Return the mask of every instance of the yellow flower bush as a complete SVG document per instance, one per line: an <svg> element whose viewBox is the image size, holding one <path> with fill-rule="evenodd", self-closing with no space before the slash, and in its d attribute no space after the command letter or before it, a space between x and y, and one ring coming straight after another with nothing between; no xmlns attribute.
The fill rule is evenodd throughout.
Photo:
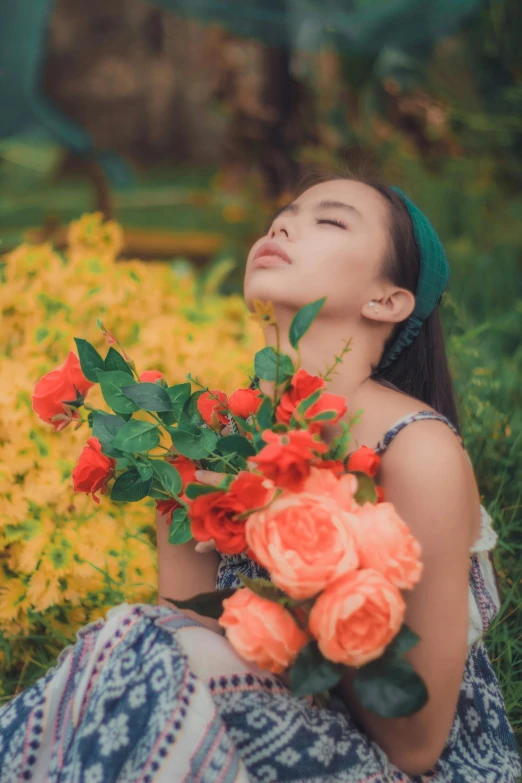
<svg viewBox="0 0 522 783"><path fill-rule="evenodd" d="M0 698L5 698L43 672L60 649L74 638L77 628L103 615L110 606L122 601L145 602L156 601L155 507L151 499L121 506L102 496L98 507L89 496L73 492L70 476L90 432L85 425L76 430L72 424L60 433L40 421L30 406L34 385L41 376L63 363L70 349L77 352L73 337L83 337L104 353L108 349L97 319L115 336L134 361L139 372L152 368L163 372L170 384L184 382L189 371L203 383L229 393L248 382L253 354L262 346L261 332L251 319L240 295L223 296L202 284L188 266L143 261L115 261L122 244L121 228L98 214L84 216L70 226L68 249L62 256L49 245L23 245L2 258L0 295ZM107 410L98 385L89 392L89 403Z"/></svg>

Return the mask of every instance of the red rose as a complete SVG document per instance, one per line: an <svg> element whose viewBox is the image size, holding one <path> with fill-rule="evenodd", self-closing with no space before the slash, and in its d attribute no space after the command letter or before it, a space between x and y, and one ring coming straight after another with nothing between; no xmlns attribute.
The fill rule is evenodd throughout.
<svg viewBox="0 0 522 783"><path fill-rule="evenodd" d="M231 484L228 491L220 490L199 496L193 500L189 500L189 516L193 537L199 542L214 539L216 548L224 554L239 554L247 548L245 533L246 518L237 520L237 516L243 514L247 511L264 505L268 502L272 488L266 485L266 478L243 471Z"/></svg>
<svg viewBox="0 0 522 783"><path fill-rule="evenodd" d="M265 505L268 501L270 493L274 494L271 485L267 486L267 482L266 477L246 471L241 471L230 485L229 491L233 492L234 494L244 506L245 510L259 508Z"/></svg>
<svg viewBox="0 0 522 783"><path fill-rule="evenodd" d="M32 399L32 409L44 422L52 424L55 431L61 431L74 419L79 420L79 413L77 408L64 407L63 401L71 401L77 399L77 391L84 399L89 389L94 385L83 374L78 357L71 350L63 365L45 375L36 383ZM54 415L61 415L67 418L52 421Z"/></svg>
<svg viewBox="0 0 522 783"><path fill-rule="evenodd" d="M301 401L307 398L319 389L325 388L325 382L323 378L316 376L312 376L303 369L299 369L293 377L289 389L282 396L276 411L276 419L278 423L289 424L292 414Z"/></svg>
<svg viewBox="0 0 522 783"><path fill-rule="evenodd" d="M346 472L343 460L339 459L335 460L318 460L315 464L314 462L314 467L330 470L335 476L341 476Z"/></svg>
<svg viewBox="0 0 522 783"><path fill-rule="evenodd" d="M83 492L92 494L93 500L99 504L100 500L95 494L99 489L103 495L107 490L107 484L114 472L116 461L108 457L101 452L101 445L97 437L90 437L82 451L77 464L72 473L73 487L76 492Z"/></svg>
<svg viewBox="0 0 522 783"><path fill-rule="evenodd" d="M182 488L179 494L181 499L187 502L187 498L183 495L188 482L196 482L195 473L196 467L192 461L183 455L180 455L168 460L179 472L182 480ZM166 523L171 525L172 519L172 513L181 505L173 497L165 500L156 500L156 509L163 515L167 516Z"/></svg>
<svg viewBox="0 0 522 783"><path fill-rule="evenodd" d="M160 379L164 379L164 375L160 371L156 370L148 370L141 373L139 377L140 382L146 382L155 383L156 380Z"/></svg>
<svg viewBox="0 0 522 783"><path fill-rule="evenodd" d="M199 412L207 425L213 428L218 427L219 422L224 425L228 424L227 411L227 406L228 400L227 396L224 392L216 390L213 390L204 392L198 397L197 406Z"/></svg>
<svg viewBox="0 0 522 783"><path fill-rule="evenodd" d="M343 397L326 392L322 392L320 399L315 403L306 411L305 417L307 420L325 411L336 411L336 417L325 422L312 422L308 425L311 433L320 433L325 424L332 425L338 422L347 411L346 401Z"/></svg>
<svg viewBox="0 0 522 783"><path fill-rule="evenodd" d="M374 450L364 445L350 455L347 467L348 471L358 471L366 473L371 477L375 477L381 459L375 452Z"/></svg>
<svg viewBox="0 0 522 783"><path fill-rule="evenodd" d="M247 388L236 390L230 397L228 403L230 413L246 420L250 416L256 413L263 399L262 394L259 390Z"/></svg>
<svg viewBox="0 0 522 783"><path fill-rule="evenodd" d="M323 453L328 450L328 445L314 438L308 430L295 430L280 435L269 430L265 430L262 435L263 439L268 443L256 456L249 458L249 462L256 464L260 471L268 478L272 479L277 486L295 492L299 492L310 473L310 465L319 461L315 452Z"/></svg>

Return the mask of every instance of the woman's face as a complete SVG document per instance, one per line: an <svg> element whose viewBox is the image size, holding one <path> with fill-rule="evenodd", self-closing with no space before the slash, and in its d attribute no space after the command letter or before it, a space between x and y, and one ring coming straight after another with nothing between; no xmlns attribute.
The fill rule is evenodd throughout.
<svg viewBox="0 0 522 783"><path fill-rule="evenodd" d="M278 214L266 234L253 245L247 259L244 282L244 296L248 307L253 310L252 299L258 299L297 310L304 305L323 296L328 297L321 314L341 318L358 313L363 305L376 296L376 284L389 238L387 223L387 208L381 196L372 188L359 182L347 180L336 180L312 186ZM291 263L265 258L255 261L256 253L266 241L273 241L287 255Z"/></svg>

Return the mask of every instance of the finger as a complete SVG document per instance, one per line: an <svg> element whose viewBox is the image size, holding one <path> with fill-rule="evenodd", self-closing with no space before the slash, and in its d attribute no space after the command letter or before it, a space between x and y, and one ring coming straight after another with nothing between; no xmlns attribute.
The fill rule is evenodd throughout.
<svg viewBox="0 0 522 783"><path fill-rule="evenodd" d="M216 547L214 539L210 539L209 541L202 542L198 542L194 550L199 553L206 553L212 551L216 549Z"/></svg>
<svg viewBox="0 0 522 783"><path fill-rule="evenodd" d="M231 434L232 434L230 425L226 425L221 432L221 436L227 436Z"/></svg>
<svg viewBox="0 0 522 783"><path fill-rule="evenodd" d="M216 486L220 483L222 479L226 474L205 470L195 470L195 476L196 480L204 484L212 486Z"/></svg>

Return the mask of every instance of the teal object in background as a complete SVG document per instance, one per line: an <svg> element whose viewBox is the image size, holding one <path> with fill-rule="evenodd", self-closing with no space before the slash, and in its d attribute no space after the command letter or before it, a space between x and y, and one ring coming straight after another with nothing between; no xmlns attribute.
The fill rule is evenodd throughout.
<svg viewBox="0 0 522 783"><path fill-rule="evenodd" d="M133 180L130 170L121 157L110 151L96 149L88 132L49 101L41 89L41 77L45 55L49 22L54 6L54 0L16 0L0 10L0 104L2 108L0 115L0 139L11 137L23 132L43 127L54 142L85 158L90 157L95 158L103 168L113 186L127 185Z"/></svg>
<svg viewBox="0 0 522 783"><path fill-rule="evenodd" d="M361 52L377 57L391 50L409 52L428 51L431 44L442 36L452 32L466 19L479 9L484 0L404 0L266 0L147 0L152 4L205 23L218 23L235 35L254 38L266 44L294 49L314 49L329 45L338 51ZM0 10L0 141L31 129L44 128L52 140L82 157L96 159L101 165L113 186L129 184L133 178L129 168L120 156L109 150L96 149L89 133L52 103L41 90L41 77L45 56L49 23L54 7L54 0L12 0Z"/></svg>

